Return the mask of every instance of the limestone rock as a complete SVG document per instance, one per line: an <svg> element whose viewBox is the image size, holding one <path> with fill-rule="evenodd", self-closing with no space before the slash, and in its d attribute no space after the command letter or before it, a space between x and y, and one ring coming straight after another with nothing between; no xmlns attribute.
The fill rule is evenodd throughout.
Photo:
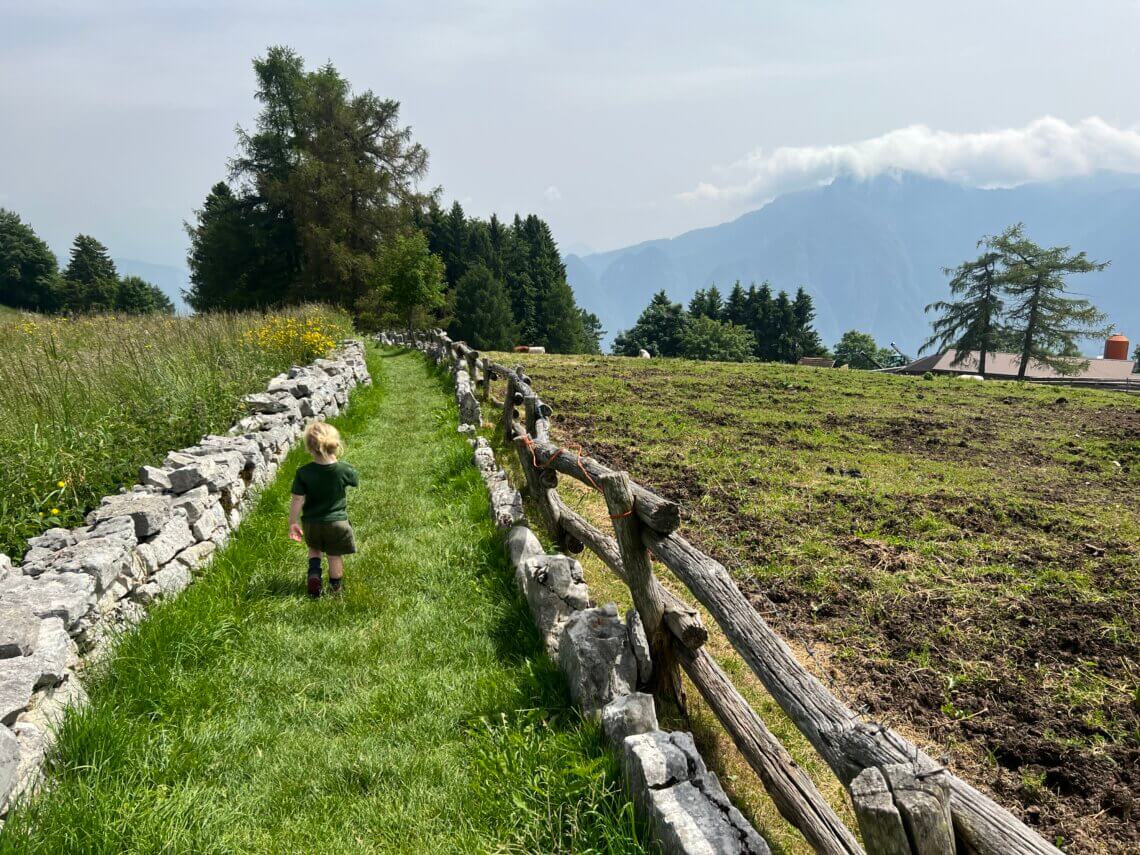
<svg viewBox="0 0 1140 855"><path fill-rule="evenodd" d="M215 503L204 510L202 514L191 524L191 530L194 538L200 541L206 541L213 537L217 530L226 526L226 514L220 505Z"/></svg>
<svg viewBox="0 0 1140 855"><path fill-rule="evenodd" d="M128 493L104 498L100 506L90 513L87 518L89 524L96 525L100 522L114 517L127 516L131 518L134 524L136 537L140 539L156 534L171 516L171 503L165 496L140 493Z"/></svg>
<svg viewBox="0 0 1140 855"><path fill-rule="evenodd" d="M276 414L283 413L291 415L295 414L299 415L299 409L292 395L280 394L288 390L280 389L274 389L271 383L270 392L247 395L242 399L242 403L253 413Z"/></svg>
<svg viewBox="0 0 1140 855"><path fill-rule="evenodd" d="M16 736L5 727L0 727L0 812L4 809L10 795L17 785L21 756L20 744Z"/></svg>
<svg viewBox="0 0 1140 855"><path fill-rule="evenodd" d="M98 539L116 540L133 547L138 541L133 520L124 516L120 516L104 520L92 525L74 529L72 533L77 542Z"/></svg>
<svg viewBox="0 0 1140 855"><path fill-rule="evenodd" d="M14 801L29 792L34 792L38 785L46 752L51 743L51 736L37 725L26 721L17 721L11 729L18 742L20 754L16 777L16 784L9 795L9 802ZM0 798L0 806L4 800Z"/></svg>
<svg viewBox="0 0 1140 855"><path fill-rule="evenodd" d="M212 459L191 457L191 462L184 463L170 470L171 491L177 494L181 494L201 485L206 484L217 477L217 468ZM169 455L167 461L171 460L175 455Z"/></svg>
<svg viewBox="0 0 1140 855"><path fill-rule="evenodd" d="M636 660L630 647L626 627L618 615L616 606L612 603L602 607L578 611L567 620L559 642L559 663L568 680L571 695L577 705L588 715L595 713L616 697L636 690L637 669Z"/></svg>
<svg viewBox="0 0 1140 855"><path fill-rule="evenodd" d="M38 642L34 653L31 658L35 661L38 672L35 683L36 687L47 685L57 685L68 675L68 669L78 663L77 650L61 619L56 617L50 617L40 622Z"/></svg>
<svg viewBox="0 0 1140 855"><path fill-rule="evenodd" d="M53 552L76 543L76 537L67 529L56 527L48 530L37 536L28 539L28 547L44 549Z"/></svg>
<svg viewBox="0 0 1140 855"><path fill-rule="evenodd" d="M172 517L158 534L146 543L153 550L155 563L160 567L171 561L175 555L196 542L185 517L180 514Z"/></svg>
<svg viewBox="0 0 1140 855"><path fill-rule="evenodd" d="M541 544L529 527L525 526L515 526L507 533L506 542L511 564L514 568L520 568L525 561L545 554Z"/></svg>
<svg viewBox="0 0 1140 855"><path fill-rule="evenodd" d="M204 540L185 549L175 557L175 562L179 563L191 570L202 566L210 560L216 548L215 544L208 540Z"/></svg>
<svg viewBox="0 0 1140 855"><path fill-rule="evenodd" d="M164 491L168 491L172 488L168 470L156 467L143 465L140 470L139 475L139 483L144 485L156 487Z"/></svg>
<svg viewBox="0 0 1140 855"><path fill-rule="evenodd" d="M39 675L39 668L34 656L23 656L0 660L0 724L10 725L22 711L28 707Z"/></svg>
<svg viewBox="0 0 1140 855"><path fill-rule="evenodd" d="M9 606L0 601L0 659L28 655L33 652L39 635L40 621L27 606Z"/></svg>
<svg viewBox="0 0 1140 855"><path fill-rule="evenodd" d="M626 615L627 628L629 633L630 643L637 661L638 671L638 683L642 686L648 685L652 675L652 662L650 646L639 614L635 608L631 608Z"/></svg>
<svg viewBox="0 0 1140 855"><path fill-rule="evenodd" d="M133 564L132 549L126 542L115 538L92 538L78 543L57 552L48 566L53 572L49 575L54 576L58 574L84 574L90 576L95 582L96 591L101 592L108 588L119 576L131 573Z"/></svg>
<svg viewBox="0 0 1140 855"><path fill-rule="evenodd" d="M172 508L180 508L185 512L188 523L193 524L215 500L209 492L208 486L203 485L192 489L176 497L172 503Z"/></svg>
<svg viewBox="0 0 1140 855"><path fill-rule="evenodd" d="M657 843L665 853L715 855L730 853L734 855L768 855L769 849L764 841L726 797L715 774L708 771L688 733L652 731L626 738L623 745L622 766L635 806L649 820Z"/></svg>
<svg viewBox="0 0 1140 855"><path fill-rule="evenodd" d="M183 590L191 583L192 579L189 569L183 564L176 562L162 568L156 573L153 580L160 588L163 596L168 597L175 596Z"/></svg>
<svg viewBox="0 0 1140 855"><path fill-rule="evenodd" d="M656 731L658 726L653 697L648 694L635 692L627 695L619 696L604 707L602 711L602 722L603 730L612 747L621 752L626 737Z"/></svg>
<svg viewBox="0 0 1140 855"><path fill-rule="evenodd" d="M74 573L52 573L38 579L27 578L21 586L6 593L3 601L5 606L24 605L40 618L55 616L62 618L69 629L90 610L96 601L95 581L90 575Z"/></svg>
<svg viewBox="0 0 1140 855"><path fill-rule="evenodd" d="M535 622L543 636L546 647L552 656L558 656L559 642L564 626L571 615L589 606L589 596L582 569L577 561L565 555L541 555L524 562L519 573L528 605Z"/></svg>

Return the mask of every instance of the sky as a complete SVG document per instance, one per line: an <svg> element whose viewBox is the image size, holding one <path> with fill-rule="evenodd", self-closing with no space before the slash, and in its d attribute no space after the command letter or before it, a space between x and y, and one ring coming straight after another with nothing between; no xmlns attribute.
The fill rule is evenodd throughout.
<svg viewBox="0 0 1140 855"><path fill-rule="evenodd" d="M187 241L183 228L234 154L236 124L250 126L256 113L251 60L273 44L289 44L313 66L331 61L355 88L402 101L402 119L432 154L428 184L477 215L535 212L547 219L564 251L605 250L723 222L782 194L849 173L866 177L888 169L908 169L983 186L1000 186L1109 168L1140 173L1140 0L959 0L949 3L771 0L767 2L590 2L586 0L478 0L412 3L278 0L105 0L0 0L0 206L17 211L62 255L76 232L93 233L117 256L184 267Z"/></svg>

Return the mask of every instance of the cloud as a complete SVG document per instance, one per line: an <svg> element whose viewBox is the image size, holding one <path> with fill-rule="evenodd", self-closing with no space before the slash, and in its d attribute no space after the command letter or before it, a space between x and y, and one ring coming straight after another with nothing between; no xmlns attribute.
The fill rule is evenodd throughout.
<svg viewBox="0 0 1140 855"><path fill-rule="evenodd" d="M784 193L825 184L842 174L864 179L888 172L902 170L981 187L997 187L1087 174L1099 170L1140 172L1140 127L1120 128L1094 116L1072 124L1047 115L1022 127L970 133L939 131L923 125L909 126L854 143L828 146L781 147L768 152L757 148L740 161L717 170L724 178L718 183L702 182L677 197L688 202L721 201L766 202Z"/></svg>
<svg viewBox="0 0 1140 855"><path fill-rule="evenodd" d="M554 202L561 201L562 195L558 187L554 185L549 185L543 193L545 199L550 202Z"/></svg>

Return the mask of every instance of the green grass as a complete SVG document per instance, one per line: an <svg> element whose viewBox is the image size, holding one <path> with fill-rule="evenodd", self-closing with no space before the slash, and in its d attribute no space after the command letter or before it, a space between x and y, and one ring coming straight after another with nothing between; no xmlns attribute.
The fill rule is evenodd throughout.
<svg viewBox="0 0 1140 855"><path fill-rule="evenodd" d="M1134 759L1140 744L1140 676L1135 657L1140 618L1140 398L1123 394L998 382L981 383L770 365L731 365L682 361L500 354L491 358L525 367L541 397L552 406L555 440L581 443L587 451L683 504L685 535L728 566L763 608L766 595L779 609L769 620L789 638L810 640L851 704L916 736L1014 809L1036 805L1045 834L1063 834L1072 853L1140 847L1140 831L1110 794L1134 789ZM1038 788L1023 788L1025 776L1044 781Z"/></svg>
<svg viewBox="0 0 1140 855"><path fill-rule="evenodd" d="M642 851L628 805L620 793L615 762L594 725L582 722L569 707L563 679L542 649L489 520L486 495L465 443L455 432L456 414L442 381L418 356L371 352L374 388L356 391L346 416L337 421L362 481L349 503L360 552L348 560L344 599L312 602L303 597L304 551L285 537L288 484L304 454L295 450L226 549L182 597L156 609L137 631L123 638L107 669L92 681L90 709L66 720L46 796L15 811L0 837L0 852L630 852Z"/></svg>
<svg viewBox="0 0 1140 855"><path fill-rule="evenodd" d="M55 524L70 527L81 524L83 515L104 496L135 482L141 464L159 464L168 451L195 443L204 433L225 431L239 414L241 394L263 390L267 379L295 363L306 363L352 331L346 314L318 308L303 308L267 316L258 314L193 316L188 318L88 316L70 319L21 314L12 319L0 315L0 414L0 551L20 558L27 538Z"/></svg>

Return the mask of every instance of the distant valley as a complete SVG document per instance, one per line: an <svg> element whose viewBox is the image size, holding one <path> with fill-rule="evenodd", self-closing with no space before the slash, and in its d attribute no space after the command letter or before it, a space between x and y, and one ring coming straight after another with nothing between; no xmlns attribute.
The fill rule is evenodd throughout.
<svg viewBox="0 0 1140 855"><path fill-rule="evenodd" d="M1089 297L1133 342L1140 338L1140 176L1109 173L1002 189L980 189L905 173L862 181L841 177L828 186L786 195L729 223L607 252L565 256L568 277L580 304L601 317L610 341L615 333L631 326L654 292L664 288L674 300L686 302L696 290L714 283L726 294L735 282L770 281L775 290L804 286L817 305L817 328L829 347L849 328L868 331L883 343L893 340L912 356L930 331L924 305L947 296L947 277L940 271L977 255L976 240L1021 220L1031 238L1042 244L1069 244L1094 258L1113 262L1105 272L1071 279L1073 290ZM1095 355L1098 346L1090 341L1088 352Z"/></svg>

